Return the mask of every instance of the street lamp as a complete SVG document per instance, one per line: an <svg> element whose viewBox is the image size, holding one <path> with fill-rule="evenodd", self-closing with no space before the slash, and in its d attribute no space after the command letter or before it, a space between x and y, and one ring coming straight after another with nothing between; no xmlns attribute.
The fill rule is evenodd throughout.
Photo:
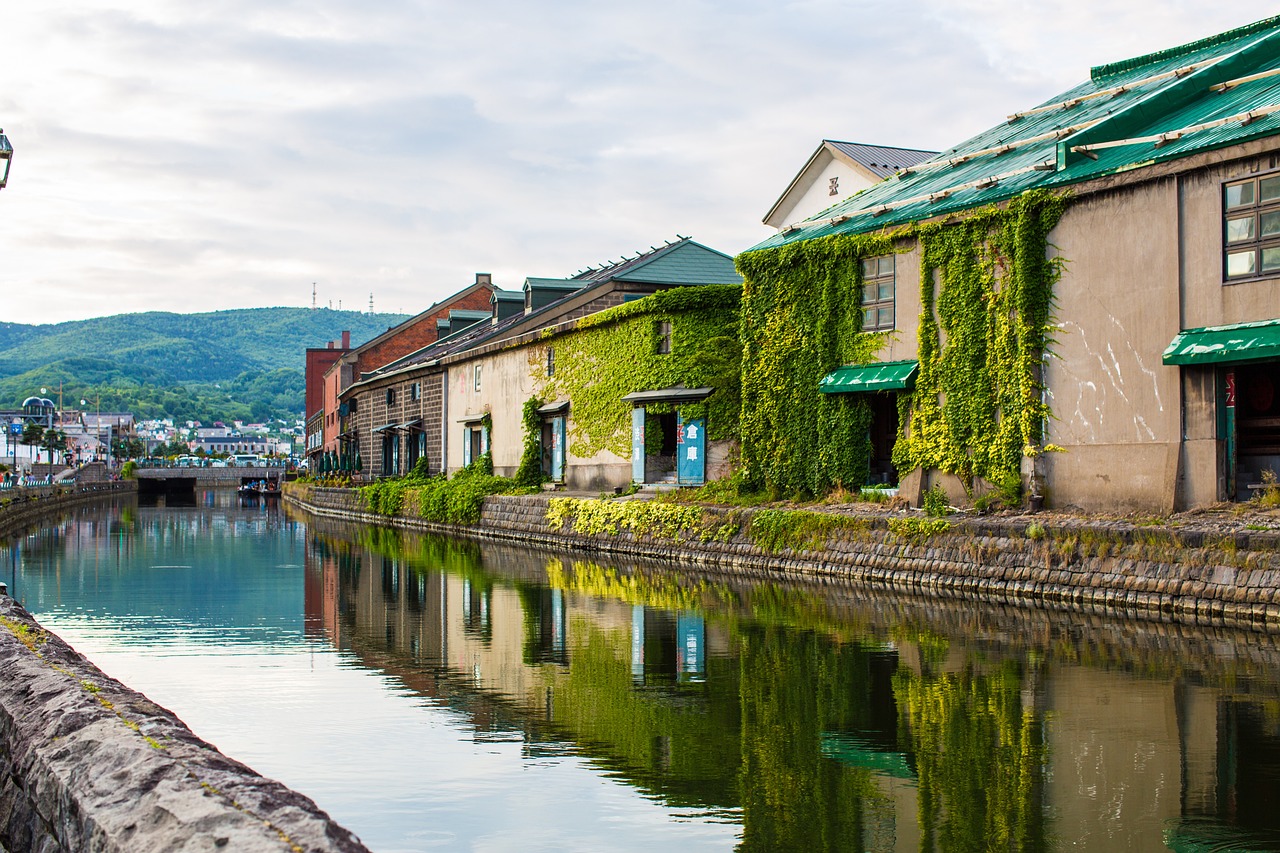
<svg viewBox="0 0 1280 853"><path fill-rule="evenodd" d="M13 149L7 137L4 135L3 130L0 130L0 190L6 186L9 172L13 156Z"/></svg>

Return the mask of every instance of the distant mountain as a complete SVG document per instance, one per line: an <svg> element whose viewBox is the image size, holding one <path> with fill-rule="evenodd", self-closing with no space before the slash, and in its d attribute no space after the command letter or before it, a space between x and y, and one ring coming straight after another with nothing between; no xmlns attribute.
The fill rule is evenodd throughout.
<svg viewBox="0 0 1280 853"><path fill-rule="evenodd" d="M61 380L65 408L78 407L80 399L101 400L102 410L131 410L140 418L171 416L183 420L295 418L302 414L304 349L339 341L343 330L349 330L355 347L407 319L407 315L297 308L258 308L191 314L157 312L118 315L50 325L0 324L0 408L13 408L45 386L53 397Z"/></svg>

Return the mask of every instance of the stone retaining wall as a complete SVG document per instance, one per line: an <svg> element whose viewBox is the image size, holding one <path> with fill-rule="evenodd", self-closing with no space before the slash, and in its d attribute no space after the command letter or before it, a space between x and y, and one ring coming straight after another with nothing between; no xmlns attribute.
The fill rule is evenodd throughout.
<svg viewBox="0 0 1280 853"><path fill-rule="evenodd" d="M930 595L1009 602L1207 624L1247 625L1261 630L1280 625L1280 535L1272 531L1227 534L1080 521L1043 524L1027 519L962 519L952 521L947 532L904 537L889 531L889 516L865 516L831 536L822 550L772 553L756 545L748 533L753 509L705 508L708 520L737 524L741 531L727 541L669 540L630 534L585 536L551 529L546 520L548 495L496 496L486 500L480 522L474 526L439 525L408 517L387 518L364 512L354 491L303 486L290 489L286 499L312 513L363 522L554 547L563 550L618 554L765 573L778 579L790 576L847 578Z"/></svg>
<svg viewBox="0 0 1280 853"><path fill-rule="evenodd" d="M349 832L331 821L312 801L230 759L194 736L176 716L102 673L53 634L44 631L14 599L0 595L0 850L58 853L76 851L103 853L158 853L172 851L333 851L367 853L367 849Z"/></svg>
<svg viewBox="0 0 1280 853"><path fill-rule="evenodd" d="M133 481L118 481L16 488L0 492L0 537L13 535L25 528L48 522L51 517L73 507L104 500L132 495L137 492L137 483Z"/></svg>

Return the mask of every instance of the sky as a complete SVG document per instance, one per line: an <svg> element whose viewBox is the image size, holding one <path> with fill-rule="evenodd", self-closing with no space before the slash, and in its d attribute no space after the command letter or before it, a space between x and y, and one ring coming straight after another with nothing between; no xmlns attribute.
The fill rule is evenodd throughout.
<svg viewBox="0 0 1280 853"><path fill-rule="evenodd" d="M1272 3L1171 0L1165 3L995 0L773 0L651 0L641 3L390 0L216 0L6 0L0 22L0 124L16 150L8 187L0 191L0 322L49 323L118 313L312 305L362 310L417 312L489 272L500 287L518 289L526 276L562 277L684 235L733 256L773 233L760 221L823 138L941 150L1086 79L1090 67L1191 41L1276 14Z"/></svg>

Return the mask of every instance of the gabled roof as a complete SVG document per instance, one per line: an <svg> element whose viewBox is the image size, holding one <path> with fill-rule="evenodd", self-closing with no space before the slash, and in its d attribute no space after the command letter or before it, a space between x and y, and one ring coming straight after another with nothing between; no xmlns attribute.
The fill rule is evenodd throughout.
<svg viewBox="0 0 1280 853"><path fill-rule="evenodd" d="M446 336L419 350L362 375L348 390L383 377L414 367L427 366L448 356L532 330L556 324L561 313L581 299L590 298L590 293L616 281L684 286L708 284L742 284L742 279L729 256L682 236L677 241L639 253L636 257L585 269L572 277L562 279L526 278L526 287L564 287L565 295L527 314L521 313L493 323L479 322Z"/></svg>
<svg viewBox="0 0 1280 853"><path fill-rule="evenodd" d="M835 206L764 241L755 250L831 234L867 232L1006 200L1033 188L1054 189L1280 133L1280 16L1175 48L1093 68L1089 80L1039 106L1009 115L1006 121Z"/></svg>
<svg viewBox="0 0 1280 853"><path fill-rule="evenodd" d="M868 183L873 184L892 174L935 156L939 152L846 142L824 139L762 219L765 224L777 227L783 226L796 206L832 160L844 163ZM847 192L854 192L856 186Z"/></svg>
<svg viewBox="0 0 1280 853"><path fill-rule="evenodd" d="M823 140L824 145L829 146L882 179L936 155L938 151L900 148L829 140Z"/></svg>
<svg viewBox="0 0 1280 853"><path fill-rule="evenodd" d="M660 247L652 246L631 258L625 256L617 262L606 262L597 268L589 267L573 276L569 280L586 282L623 281L638 283L679 284L734 284L742 282L731 257L687 238L678 236L677 240Z"/></svg>

